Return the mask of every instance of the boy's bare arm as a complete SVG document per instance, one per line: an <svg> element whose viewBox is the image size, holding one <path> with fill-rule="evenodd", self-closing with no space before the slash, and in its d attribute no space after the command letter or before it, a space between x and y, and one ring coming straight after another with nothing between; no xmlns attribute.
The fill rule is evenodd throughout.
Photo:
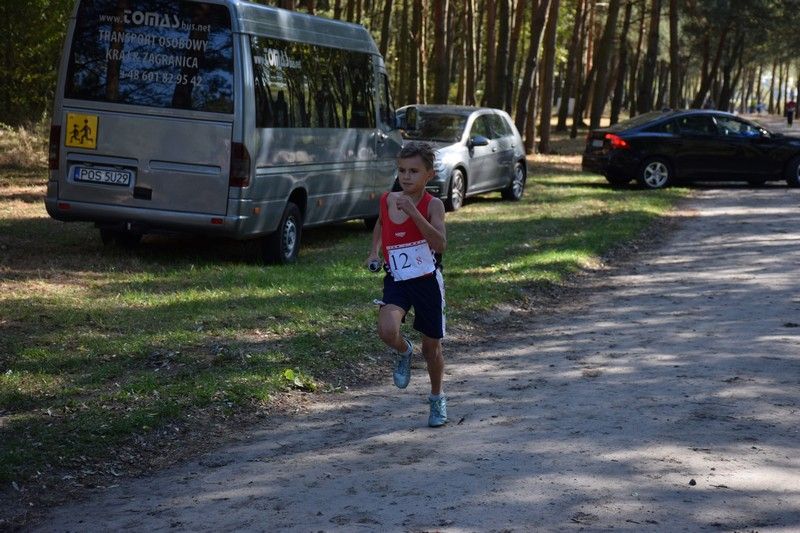
<svg viewBox="0 0 800 533"><path fill-rule="evenodd" d="M381 221L379 217L373 229L372 240L372 246L368 257L366 263L368 264L372 261L379 258L379 254L381 247Z"/></svg>
<svg viewBox="0 0 800 533"><path fill-rule="evenodd" d="M443 253L446 248L446 233L444 217L445 211L443 203L437 198L433 198L428 205L428 219L425 219L413 203L404 195L399 198L397 203L398 207L409 215L425 238L432 250L437 253Z"/></svg>

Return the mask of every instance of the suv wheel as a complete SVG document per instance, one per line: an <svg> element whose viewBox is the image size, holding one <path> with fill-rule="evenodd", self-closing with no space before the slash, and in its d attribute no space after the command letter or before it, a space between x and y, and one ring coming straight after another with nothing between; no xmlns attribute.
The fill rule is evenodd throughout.
<svg viewBox="0 0 800 533"><path fill-rule="evenodd" d="M466 181L463 172L459 169L454 169L451 176L448 196L445 203L445 207L447 211L456 211L462 207L463 205L466 193Z"/></svg>
<svg viewBox="0 0 800 533"><path fill-rule="evenodd" d="M526 180L526 172L524 167L521 163L517 163L514 168L514 171L511 183L504 189L501 192L503 200L518 201L523 197Z"/></svg>

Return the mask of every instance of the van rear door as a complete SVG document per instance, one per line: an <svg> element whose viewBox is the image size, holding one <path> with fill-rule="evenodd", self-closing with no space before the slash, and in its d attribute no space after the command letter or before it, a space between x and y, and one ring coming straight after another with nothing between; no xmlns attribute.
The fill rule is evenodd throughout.
<svg viewBox="0 0 800 533"><path fill-rule="evenodd" d="M146 0L82 0L78 7L65 82L62 115L64 151L60 168L59 199L194 213L225 214L227 207L234 104L234 77L233 40L230 15L227 6L202 2Z"/></svg>

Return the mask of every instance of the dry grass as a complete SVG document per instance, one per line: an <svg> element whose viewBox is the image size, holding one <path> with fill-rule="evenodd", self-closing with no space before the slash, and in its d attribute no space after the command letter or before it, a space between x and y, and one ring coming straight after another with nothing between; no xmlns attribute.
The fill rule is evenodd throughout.
<svg viewBox="0 0 800 533"><path fill-rule="evenodd" d="M16 128L0 123L0 167L9 168L45 168L47 164L49 118L44 117L37 123Z"/></svg>

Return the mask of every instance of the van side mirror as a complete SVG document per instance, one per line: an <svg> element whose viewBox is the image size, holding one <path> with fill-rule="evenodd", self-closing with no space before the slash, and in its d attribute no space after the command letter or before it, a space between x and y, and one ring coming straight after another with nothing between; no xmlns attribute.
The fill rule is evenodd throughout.
<svg viewBox="0 0 800 533"><path fill-rule="evenodd" d="M398 113L396 120L397 128L402 129L406 131L413 131L417 129L417 111L415 107L410 107L405 109L402 113Z"/></svg>
<svg viewBox="0 0 800 533"><path fill-rule="evenodd" d="M481 135L475 135L468 140L468 145L470 148L478 146L487 146L489 143L489 139Z"/></svg>

